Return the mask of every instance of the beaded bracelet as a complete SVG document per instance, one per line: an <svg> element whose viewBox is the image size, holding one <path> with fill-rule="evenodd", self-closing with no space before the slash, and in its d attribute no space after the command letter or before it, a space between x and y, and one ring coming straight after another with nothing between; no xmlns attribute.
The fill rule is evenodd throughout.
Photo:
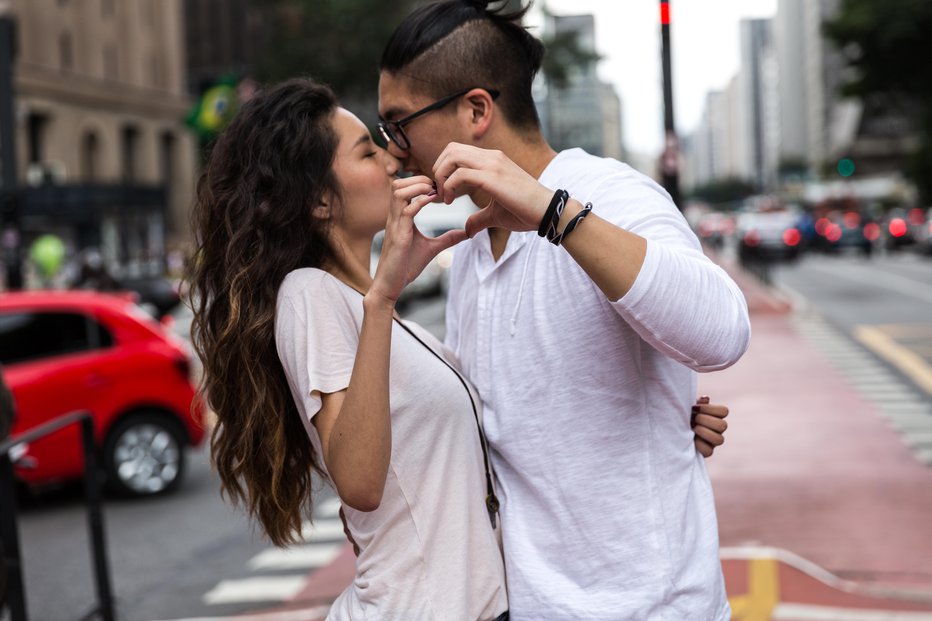
<svg viewBox="0 0 932 621"><path fill-rule="evenodd" d="M552 238L548 237L549 241L555 245L560 246L563 241L592 210L593 206L591 202L588 202L579 213L575 215L571 221L566 226L562 232Z"/></svg>
<svg viewBox="0 0 932 621"><path fill-rule="evenodd" d="M568 191L557 189L538 228L538 235L542 237L546 236L549 240L556 235L556 230L561 216L569 197Z"/></svg>

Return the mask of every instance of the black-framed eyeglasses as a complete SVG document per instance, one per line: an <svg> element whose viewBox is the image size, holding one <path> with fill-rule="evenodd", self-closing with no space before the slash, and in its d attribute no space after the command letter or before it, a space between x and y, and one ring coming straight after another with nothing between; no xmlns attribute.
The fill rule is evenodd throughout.
<svg viewBox="0 0 932 621"><path fill-rule="evenodd" d="M421 116L431 111L439 109L476 88L482 88L487 91L494 101L501 94L498 90L479 87L470 87L447 96L401 119L392 121L380 120L377 125L381 136L388 142L393 143L406 152L410 147L410 142L404 131L404 126Z"/></svg>

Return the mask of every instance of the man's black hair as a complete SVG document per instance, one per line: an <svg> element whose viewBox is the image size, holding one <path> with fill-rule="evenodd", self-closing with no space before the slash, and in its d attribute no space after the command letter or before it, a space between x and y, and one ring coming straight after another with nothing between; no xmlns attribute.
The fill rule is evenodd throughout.
<svg viewBox="0 0 932 621"><path fill-rule="evenodd" d="M531 93L533 79L540 68L544 52L543 44L520 25L520 20L528 11L530 4L514 12L507 13L488 9L489 0L444 0L419 7L406 17L396 29L383 52L379 70L408 78L414 87L437 99L465 88L480 87L501 91L498 102L507 120L517 127L539 127L539 121Z"/></svg>

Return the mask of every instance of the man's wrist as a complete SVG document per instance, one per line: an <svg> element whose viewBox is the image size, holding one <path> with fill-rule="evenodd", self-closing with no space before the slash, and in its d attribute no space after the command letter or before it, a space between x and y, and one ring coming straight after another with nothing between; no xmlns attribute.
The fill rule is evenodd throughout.
<svg viewBox="0 0 932 621"><path fill-rule="evenodd" d="M571 198L567 203L562 214L557 227L557 231L561 232L565 231L567 226L571 220L583 210L584 206L578 201Z"/></svg>

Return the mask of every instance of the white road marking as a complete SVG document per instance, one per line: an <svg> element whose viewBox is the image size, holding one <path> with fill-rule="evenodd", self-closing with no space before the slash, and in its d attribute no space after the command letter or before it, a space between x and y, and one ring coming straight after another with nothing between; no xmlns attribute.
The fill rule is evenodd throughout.
<svg viewBox="0 0 932 621"><path fill-rule="evenodd" d="M316 606L311 608L295 609L253 614L240 614L232 616L212 617L204 617L170 620L173 621L307 621L324 618L329 611L329 606Z"/></svg>
<svg viewBox="0 0 932 621"><path fill-rule="evenodd" d="M839 330L814 313L797 314L797 326L801 334L815 346L825 356L828 361L862 396L875 405L891 426L901 435L903 440L920 462L932 466L932 406L923 400L913 388L881 366L872 356L879 354L876 347L868 347L870 354L851 345L850 337ZM854 335L863 345L876 345L872 342L865 343L863 331L865 327L860 325ZM880 331L872 328L870 335L875 335ZM902 370L902 365L894 365Z"/></svg>
<svg viewBox="0 0 932 621"><path fill-rule="evenodd" d="M307 580L307 574L267 577L254 577L242 579L233 579L220 581L211 591L204 594L203 601L209 605L236 603L284 601L292 598L300 592Z"/></svg>
<svg viewBox="0 0 932 621"><path fill-rule="evenodd" d="M336 518L339 514L339 510L341 506L341 502L339 498L330 498L317 505L315 512L318 515L323 518Z"/></svg>
<svg viewBox="0 0 932 621"><path fill-rule="evenodd" d="M258 554L249 561L248 565L251 570L309 569L318 568L327 565L335 559L343 547L344 543L334 543L332 544L319 544L299 546L284 549L270 548Z"/></svg>
<svg viewBox="0 0 932 621"><path fill-rule="evenodd" d="M341 520L337 519L317 519L312 523L306 520L302 525L302 531L304 536L304 540L308 542L315 542L341 540L345 540L346 536L343 529L343 524Z"/></svg>
<svg viewBox="0 0 932 621"><path fill-rule="evenodd" d="M917 612L859 609L841 608L804 604L779 603L772 612L770 618L774 621L932 621L932 612Z"/></svg>

